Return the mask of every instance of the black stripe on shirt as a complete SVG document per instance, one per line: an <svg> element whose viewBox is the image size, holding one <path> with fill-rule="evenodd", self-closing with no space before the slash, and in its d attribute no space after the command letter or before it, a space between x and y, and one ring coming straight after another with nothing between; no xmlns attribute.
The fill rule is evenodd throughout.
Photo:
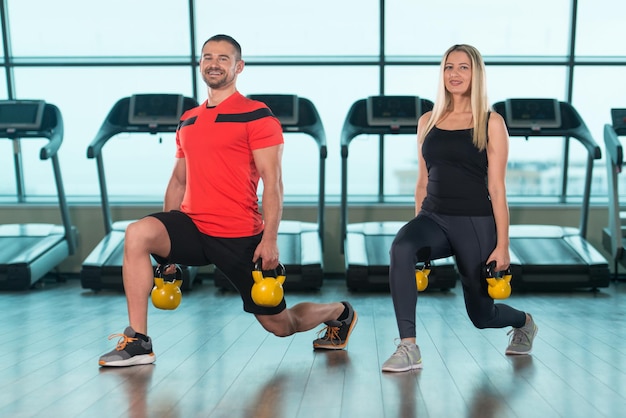
<svg viewBox="0 0 626 418"><path fill-rule="evenodd" d="M273 117L273 115L269 108L261 108L250 112L233 114L219 114L216 118L215 122L233 122L242 123L249 122L267 117Z"/></svg>
<svg viewBox="0 0 626 418"><path fill-rule="evenodd" d="M195 123L197 119L197 116L196 116L191 117L191 118L180 121L177 129L179 129L185 126L191 125Z"/></svg>

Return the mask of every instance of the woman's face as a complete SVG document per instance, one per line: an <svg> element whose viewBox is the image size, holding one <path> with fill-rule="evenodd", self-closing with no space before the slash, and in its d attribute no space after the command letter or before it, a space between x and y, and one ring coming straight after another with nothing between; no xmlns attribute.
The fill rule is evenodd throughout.
<svg viewBox="0 0 626 418"><path fill-rule="evenodd" d="M444 65L444 82L446 90L452 94L465 95L469 95L471 92L472 70L471 60L467 53L458 50L449 53Z"/></svg>

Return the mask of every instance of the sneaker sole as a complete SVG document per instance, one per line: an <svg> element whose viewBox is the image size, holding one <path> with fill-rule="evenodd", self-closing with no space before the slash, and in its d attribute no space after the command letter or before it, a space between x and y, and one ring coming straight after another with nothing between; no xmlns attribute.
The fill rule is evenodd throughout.
<svg viewBox="0 0 626 418"><path fill-rule="evenodd" d="M153 364L156 360L156 356L152 352L151 354L141 355L134 356L126 360L110 361L109 362L102 360L99 361L99 365L105 367L121 367L139 365Z"/></svg>
<svg viewBox="0 0 626 418"><path fill-rule="evenodd" d="M423 365L420 358L420 360L418 364L410 365L409 367L403 368L399 368L383 367L382 370L384 372L406 372L411 370L415 370L422 369Z"/></svg>
<svg viewBox="0 0 626 418"><path fill-rule="evenodd" d="M358 320L358 316L355 310L353 316L353 320L351 324L347 334L346 339L343 344L334 344L330 343L322 345L318 344L313 344L314 349L337 350L344 349L347 345L352 331Z"/></svg>

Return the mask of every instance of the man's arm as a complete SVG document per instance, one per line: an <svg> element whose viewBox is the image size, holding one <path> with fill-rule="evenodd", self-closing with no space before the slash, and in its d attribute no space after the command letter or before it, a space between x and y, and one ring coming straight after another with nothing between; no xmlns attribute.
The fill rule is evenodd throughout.
<svg viewBox="0 0 626 418"><path fill-rule="evenodd" d="M184 158L178 158L175 163L172 174L167 187L164 200L164 204L163 211L179 210L184 196L186 185L186 167Z"/></svg>
<svg viewBox="0 0 626 418"><path fill-rule="evenodd" d="M273 269L278 265L279 259L279 253L277 244L278 230L279 224L282 216L283 202L282 161L283 144L255 150L254 149L253 154L254 161L263 183L262 208L264 224L264 231L262 239L255 251L253 261L262 258L263 264L262 269L267 270Z"/></svg>

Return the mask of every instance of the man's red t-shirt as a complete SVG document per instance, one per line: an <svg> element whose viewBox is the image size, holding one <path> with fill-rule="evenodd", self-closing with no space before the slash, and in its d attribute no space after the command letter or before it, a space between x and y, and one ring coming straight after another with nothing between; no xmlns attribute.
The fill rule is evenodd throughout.
<svg viewBox="0 0 626 418"><path fill-rule="evenodd" d="M207 101L197 107L189 110L183 114L176 135L177 152L176 157L185 159L186 167L186 190L181 206L181 211L187 214L195 223L201 232L210 236L230 238L253 236L263 231L263 221L258 207L257 188L260 177L253 159L252 150L278 145L284 142L280 123L263 103L249 99L236 92L215 107L207 107Z"/></svg>

